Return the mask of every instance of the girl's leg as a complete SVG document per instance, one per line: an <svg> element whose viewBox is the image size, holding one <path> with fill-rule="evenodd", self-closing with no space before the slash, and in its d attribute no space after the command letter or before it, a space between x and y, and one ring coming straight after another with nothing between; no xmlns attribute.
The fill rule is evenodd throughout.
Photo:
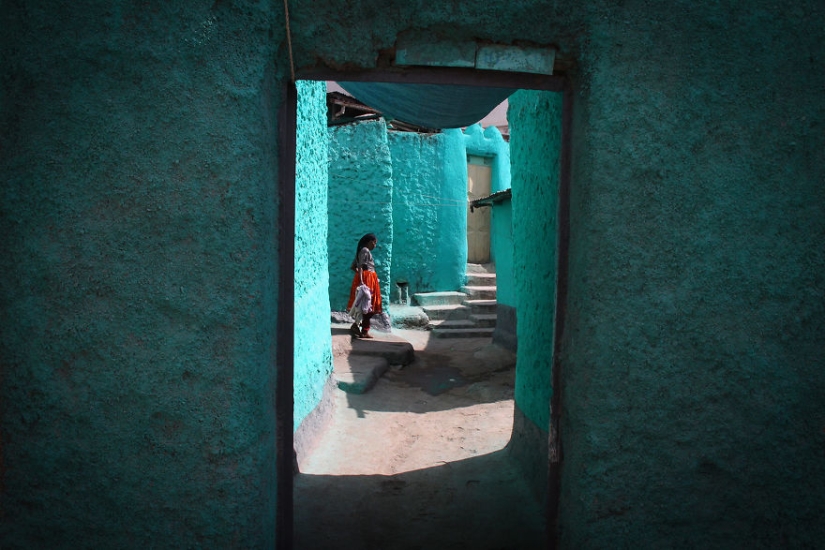
<svg viewBox="0 0 825 550"><path fill-rule="evenodd" d="M374 338L369 334L370 326L370 321L375 312L370 312L363 316L362 324L361 337L366 338Z"/></svg>

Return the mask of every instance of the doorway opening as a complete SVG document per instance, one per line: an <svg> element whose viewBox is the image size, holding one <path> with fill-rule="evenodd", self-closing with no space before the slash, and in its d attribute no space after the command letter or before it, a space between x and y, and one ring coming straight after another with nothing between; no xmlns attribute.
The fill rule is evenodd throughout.
<svg viewBox="0 0 825 550"><path fill-rule="evenodd" d="M489 196L492 191L492 158L469 154L467 158L467 170L468 174L467 183L468 210L467 217L467 241L468 253L467 262L471 264L490 264L491 210L487 208L473 208L471 202Z"/></svg>
<svg viewBox="0 0 825 550"><path fill-rule="evenodd" d="M281 267L284 278L281 290L280 314L293 319L295 312L294 292L295 254L295 133L298 96L293 86L287 92L287 101L281 115L281 142L288 146L282 148L281 171ZM315 73L307 80L385 80L407 82L456 83L483 86L494 85L561 92L568 90L565 78L490 72L485 74L473 71L427 69L408 69L390 73L373 72L357 74ZM279 503L292 503L292 496L294 365L295 341L290 326L279 329L279 359L278 412ZM569 158L569 144L570 104L568 92L565 96L564 133L567 137L562 140L561 171L559 180L558 227L559 231L557 285L559 299L556 316L555 330L558 335L564 320L557 320L564 310L563 292L566 274L566 188L569 183ZM278 514L278 529L279 547L288 548L292 543L292 509L281 505ZM547 490L551 503L547 512L547 523L551 531L556 512L552 507L553 493L557 488L552 471ZM554 389L556 387L558 368L553 368ZM553 429L551 420L550 433L558 434L558 429ZM552 457L555 451L551 448L547 453ZM390 482L389 491L396 490ZM560 392L553 392L555 400ZM558 410L557 403L552 409Z"/></svg>

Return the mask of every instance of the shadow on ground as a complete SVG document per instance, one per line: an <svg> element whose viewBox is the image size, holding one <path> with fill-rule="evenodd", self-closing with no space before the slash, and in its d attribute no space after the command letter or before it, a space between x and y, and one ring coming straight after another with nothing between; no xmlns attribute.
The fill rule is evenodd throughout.
<svg viewBox="0 0 825 550"><path fill-rule="evenodd" d="M357 369L357 364L370 354L397 357L390 360L391 367L386 371L371 390L364 394L347 394L348 406L363 415L364 411L407 412L420 414L481 403L491 403L513 399L516 354L491 343L489 338L442 339L431 338L429 332L412 330L394 330L392 334L377 333L374 340L351 340L347 329L333 328L333 345L340 351L348 345L347 358L350 368ZM420 390L417 392L394 392L392 387L403 387ZM414 358L404 359L407 349L414 350Z"/></svg>
<svg viewBox="0 0 825 550"><path fill-rule="evenodd" d="M539 506L503 449L494 453L423 469L391 475L352 475L340 476L299 474L295 478L295 549L341 549L354 550L471 549L475 550L512 549L531 550L545 547L544 519Z"/></svg>

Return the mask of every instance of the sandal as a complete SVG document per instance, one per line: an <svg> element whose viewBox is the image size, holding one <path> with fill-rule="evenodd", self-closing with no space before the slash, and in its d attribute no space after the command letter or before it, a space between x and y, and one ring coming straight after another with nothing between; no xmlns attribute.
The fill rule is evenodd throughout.
<svg viewBox="0 0 825 550"><path fill-rule="evenodd" d="M367 332L363 332L359 335L363 339L374 339L374 337Z"/></svg>

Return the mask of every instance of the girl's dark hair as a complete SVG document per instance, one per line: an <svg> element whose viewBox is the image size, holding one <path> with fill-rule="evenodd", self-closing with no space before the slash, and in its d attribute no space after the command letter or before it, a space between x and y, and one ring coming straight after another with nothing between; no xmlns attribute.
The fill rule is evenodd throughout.
<svg viewBox="0 0 825 550"><path fill-rule="evenodd" d="M363 236L359 241L357 247L355 258L356 264L357 266L358 255L361 249L365 247L369 243L372 241L377 240L377 236L372 233L368 233Z"/></svg>

